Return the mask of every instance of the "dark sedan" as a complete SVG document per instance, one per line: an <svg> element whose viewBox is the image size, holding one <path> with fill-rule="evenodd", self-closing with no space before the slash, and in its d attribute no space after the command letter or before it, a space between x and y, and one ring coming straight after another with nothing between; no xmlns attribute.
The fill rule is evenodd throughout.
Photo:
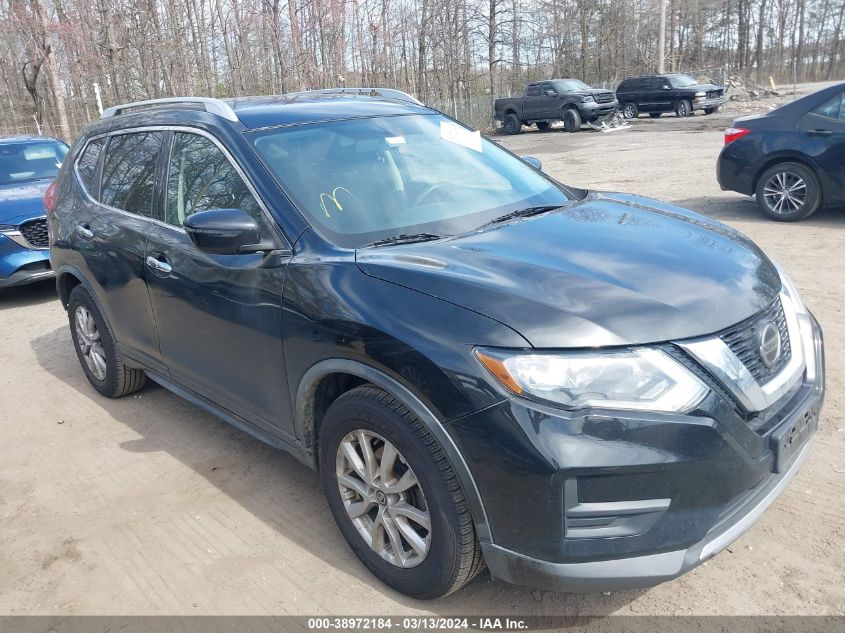
<svg viewBox="0 0 845 633"><path fill-rule="evenodd" d="M735 120L725 133L725 145L718 159L717 176L722 189L755 196L760 206L769 217L778 221L798 221L808 217L822 206L845 206L845 83L840 83L801 98L765 114L745 117Z"/></svg>
<svg viewBox="0 0 845 633"><path fill-rule="evenodd" d="M12 286L23 285L55 276L50 266L48 235L43 198L46 190L55 177L69 147L59 140L43 137L0 137L0 289Z"/></svg>

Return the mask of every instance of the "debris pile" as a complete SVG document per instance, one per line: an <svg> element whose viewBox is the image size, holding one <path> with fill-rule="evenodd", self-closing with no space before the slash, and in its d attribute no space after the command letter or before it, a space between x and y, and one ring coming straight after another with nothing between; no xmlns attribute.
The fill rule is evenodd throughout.
<svg viewBox="0 0 845 633"><path fill-rule="evenodd" d="M777 91L773 84L770 86L765 86L754 81L746 77L736 75L732 76L728 76L726 83L727 93L731 101L746 101L757 100L763 98L784 96L784 93Z"/></svg>

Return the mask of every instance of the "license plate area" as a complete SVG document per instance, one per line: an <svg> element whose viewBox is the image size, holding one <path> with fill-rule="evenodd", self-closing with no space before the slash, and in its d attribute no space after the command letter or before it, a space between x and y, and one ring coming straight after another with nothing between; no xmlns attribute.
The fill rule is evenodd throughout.
<svg viewBox="0 0 845 633"><path fill-rule="evenodd" d="M791 466L801 449L815 431L818 423L818 408L814 406L809 408L774 433L771 438L772 446L775 455L774 472L779 473L784 472Z"/></svg>

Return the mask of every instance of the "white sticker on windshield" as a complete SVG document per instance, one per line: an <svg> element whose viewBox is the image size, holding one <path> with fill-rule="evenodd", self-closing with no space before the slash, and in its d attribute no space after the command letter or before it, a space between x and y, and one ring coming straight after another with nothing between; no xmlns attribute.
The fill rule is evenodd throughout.
<svg viewBox="0 0 845 633"><path fill-rule="evenodd" d="M405 137L401 136L395 136L393 137L386 137L385 140L388 144L392 146L401 145L406 143Z"/></svg>
<svg viewBox="0 0 845 633"><path fill-rule="evenodd" d="M468 130L450 121L441 121L440 126L440 136L443 140L460 145L481 153L482 151L481 135L479 131L474 131Z"/></svg>

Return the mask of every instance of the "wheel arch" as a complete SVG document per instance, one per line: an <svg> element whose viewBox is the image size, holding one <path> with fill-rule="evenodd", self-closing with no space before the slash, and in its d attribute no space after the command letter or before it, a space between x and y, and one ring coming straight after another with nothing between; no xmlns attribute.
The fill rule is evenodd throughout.
<svg viewBox="0 0 845 633"><path fill-rule="evenodd" d="M356 360L337 358L320 361L307 370L301 379L297 392L295 406L295 431L300 443L303 458L313 469L318 469L317 446L322 417L330 404L343 393L361 384L371 384L388 392L414 413L440 443L457 475L467 500L480 542L488 543L493 542L486 513L480 494L467 464L459 450L437 415L405 385L381 370ZM329 400L321 399L321 395L328 395Z"/></svg>
<svg viewBox="0 0 845 633"><path fill-rule="evenodd" d="M820 207L824 204L824 190L818 170L811 160L805 155L796 153L789 153L787 154L779 154L775 156L770 156L756 169L752 182L752 196L756 192L758 183L765 171L778 164L788 162L797 163L810 170L815 177L819 185Z"/></svg>
<svg viewBox="0 0 845 633"><path fill-rule="evenodd" d="M64 308L67 310L69 298L71 293L75 287L81 285L88 293L94 302L108 329L117 344L117 340L109 316L92 285L81 271L73 265L65 264L58 267L56 271L56 279L57 293Z"/></svg>

